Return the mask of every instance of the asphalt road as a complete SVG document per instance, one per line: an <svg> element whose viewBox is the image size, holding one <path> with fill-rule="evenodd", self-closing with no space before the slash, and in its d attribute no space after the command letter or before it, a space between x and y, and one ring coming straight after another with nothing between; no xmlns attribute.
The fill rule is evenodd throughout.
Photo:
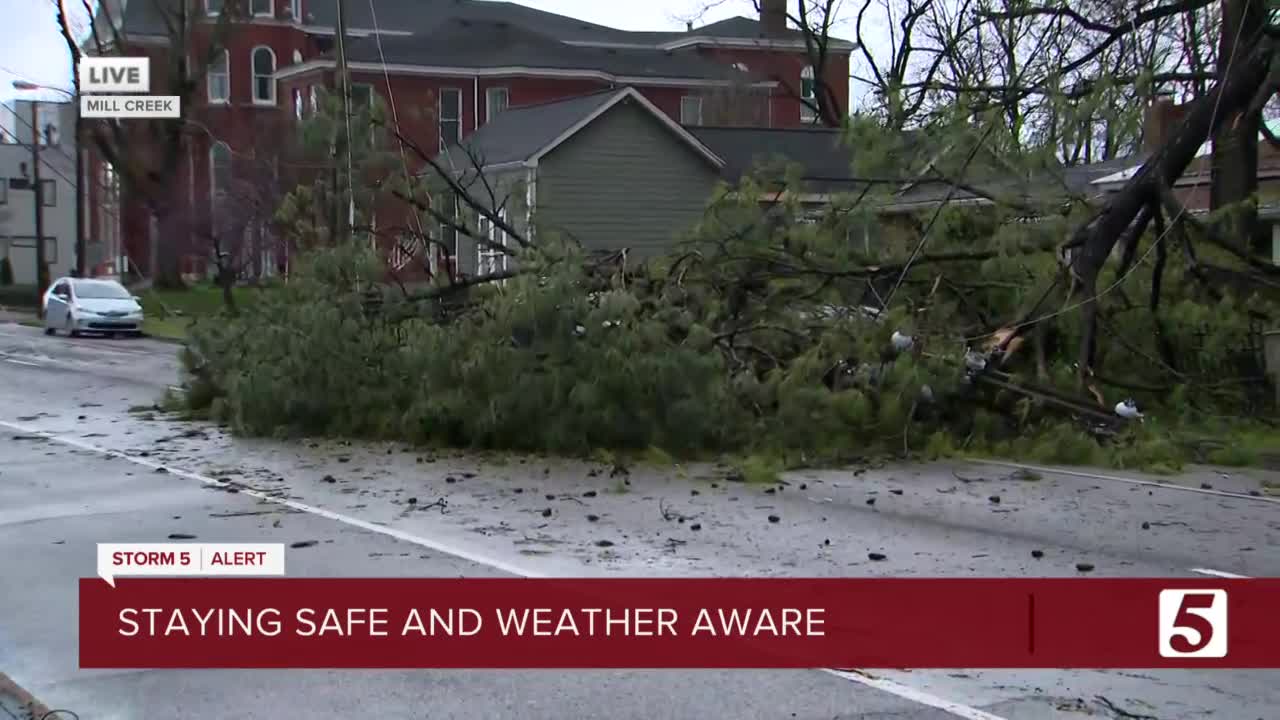
<svg viewBox="0 0 1280 720"><path fill-rule="evenodd" d="M1046 472L1036 482L1012 478L1009 466L921 465L793 474L773 489L729 483L710 467L631 469L625 477L593 464L424 452L398 445L259 441L230 438L214 427L178 423L135 407L151 404L178 377L174 346L153 341L47 338L34 329L0 324L0 547L0 669L48 705L73 708L82 718L456 717L477 718L865 718L1009 720L1136 716L1246 720L1275 718L1280 699L1276 672L905 672L862 675L805 672L89 672L76 669L76 578L93 575L95 542L160 541L179 532L208 541L273 542L320 541L313 549L289 551L290 576L660 575L931 576L1075 576L1077 561L1096 565L1095 576L1280 576L1280 503L1247 494L1260 488L1261 474L1201 471L1157 487L1132 474L1095 476ZM411 511L408 497L424 505L443 498L446 510ZM218 482L228 482L262 494L217 492ZM885 563L868 561L871 550L889 556Z"/></svg>

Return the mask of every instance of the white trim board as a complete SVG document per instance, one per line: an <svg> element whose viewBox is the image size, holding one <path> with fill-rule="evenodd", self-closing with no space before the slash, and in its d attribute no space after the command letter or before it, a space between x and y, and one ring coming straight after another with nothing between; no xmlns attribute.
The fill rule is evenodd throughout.
<svg viewBox="0 0 1280 720"><path fill-rule="evenodd" d="M360 62L350 62L347 67L352 71L399 75L449 77L504 77L513 76L590 79L621 85L684 87L722 87L734 85L733 80L721 80L669 77L653 77L618 75L598 70L543 68L524 66L506 66L486 68L400 64L387 64ZM277 79L285 79L316 70L331 69L335 67L335 61L318 59L291 66L277 72ZM777 81L762 81L750 85L757 88L777 88Z"/></svg>

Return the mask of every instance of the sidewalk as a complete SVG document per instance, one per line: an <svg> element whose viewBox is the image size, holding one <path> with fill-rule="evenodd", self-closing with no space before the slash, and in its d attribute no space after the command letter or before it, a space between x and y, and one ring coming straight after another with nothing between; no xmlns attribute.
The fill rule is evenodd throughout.
<svg viewBox="0 0 1280 720"><path fill-rule="evenodd" d="M0 306L0 323L31 324L39 324L39 319L34 309L5 306Z"/></svg>

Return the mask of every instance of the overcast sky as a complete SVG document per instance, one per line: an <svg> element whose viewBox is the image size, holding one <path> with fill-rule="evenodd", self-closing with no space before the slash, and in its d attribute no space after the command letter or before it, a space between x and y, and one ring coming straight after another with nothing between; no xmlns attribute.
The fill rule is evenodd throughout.
<svg viewBox="0 0 1280 720"><path fill-rule="evenodd" d="M12 81L23 79L39 84L70 88L70 61L56 22L56 0L2 0L7 10L0 19L0 100L13 98ZM707 23L737 15L753 16L755 12L752 0L724 0L714 3L703 0L516 0L521 4L627 30L664 30L681 29L685 21L705 6L714 4L703 16ZM67 2L70 8L82 7L77 0ZM389 0L372 0L381 4Z"/></svg>

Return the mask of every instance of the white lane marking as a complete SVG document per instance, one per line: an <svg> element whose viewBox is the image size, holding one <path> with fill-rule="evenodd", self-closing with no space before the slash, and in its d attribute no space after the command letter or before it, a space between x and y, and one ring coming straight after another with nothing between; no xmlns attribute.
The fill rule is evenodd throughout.
<svg viewBox="0 0 1280 720"><path fill-rule="evenodd" d="M42 365L40 363L28 362L29 361L20 360L10 357L2 357L3 360L10 363L17 364L34 367L39 367Z"/></svg>
<svg viewBox="0 0 1280 720"><path fill-rule="evenodd" d="M366 521L322 508L275 496L236 484L230 483L68 437L1 420L0 426L20 433L38 436L80 449L120 459L152 469L164 468L169 474L218 487L234 486L244 495L390 537L498 570L517 577L538 578L543 575L496 558L448 543L434 540ZM844 670L820 669L824 672L897 696L909 701L938 709L966 720L1001 720L1005 719L959 703L939 698L928 693L885 679Z"/></svg>
<svg viewBox="0 0 1280 720"><path fill-rule="evenodd" d="M938 709L965 720L1005 720L1005 719L982 710L944 699L931 694L894 681L857 671L823 669L822 671L846 680L856 682L919 704Z"/></svg>
<svg viewBox="0 0 1280 720"><path fill-rule="evenodd" d="M1189 572L1227 579L1250 579L1250 577L1233 573L1204 568L1191 568Z"/></svg>
<svg viewBox="0 0 1280 720"><path fill-rule="evenodd" d="M519 576L534 577L540 576L497 559L449 544L425 538L318 507L279 497L237 484L220 480L136 456L102 447L76 439L5 421L0 421L0 426L25 434L38 436L87 451L125 460L154 470L162 468L172 475L219 487L235 487L244 495L384 535Z"/></svg>
<svg viewBox="0 0 1280 720"><path fill-rule="evenodd" d="M1032 470L1037 472L1103 480L1171 490L1275 504L1280 504L1280 498L1200 488L1195 488L1140 479L1069 470L993 460L970 460L975 465L991 465Z"/></svg>

